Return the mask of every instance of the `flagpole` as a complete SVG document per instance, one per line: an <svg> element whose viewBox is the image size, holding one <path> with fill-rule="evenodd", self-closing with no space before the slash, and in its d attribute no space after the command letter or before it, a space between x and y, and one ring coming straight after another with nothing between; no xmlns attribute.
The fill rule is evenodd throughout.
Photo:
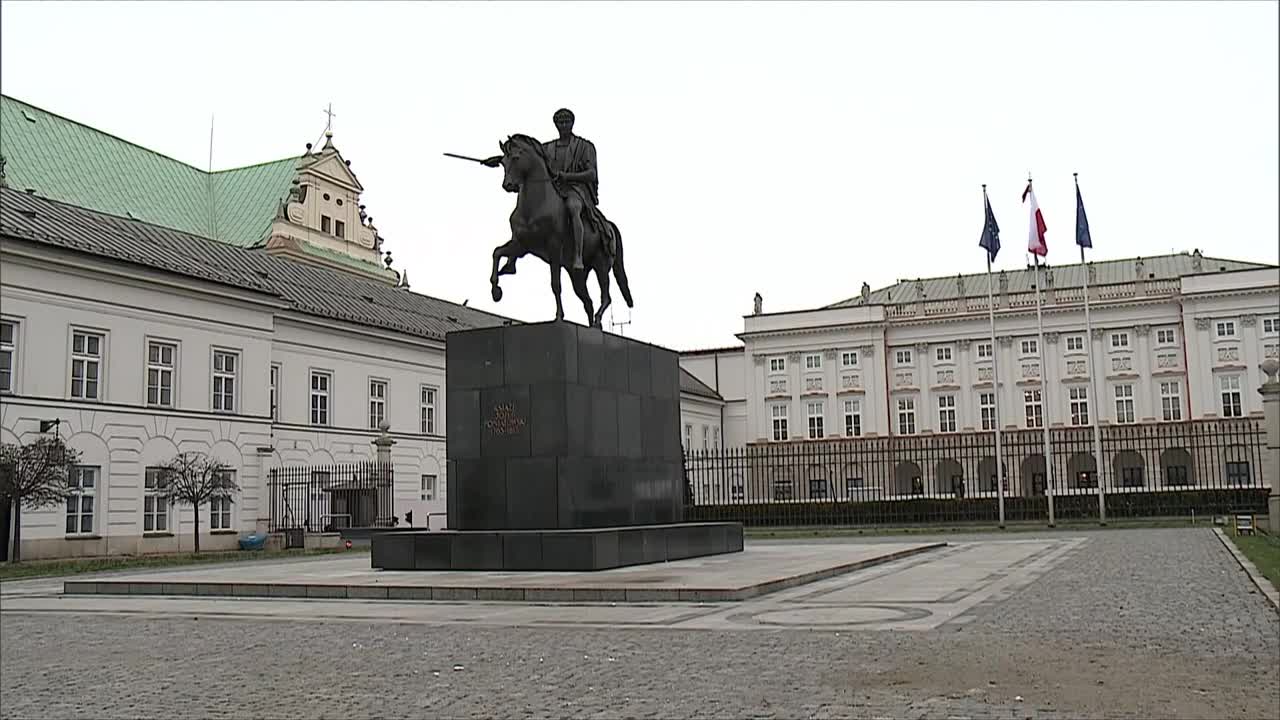
<svg viewBox="0 0 1280 720"><path fill-rule="evenodd" d="M999 526L1002 530L1005 526L1005 500L1003 486L1004 482L1001 428L998 359L998 347L996 339L994 312L994 281L991 268L991 260L989 252L987 258L988 292L988 302L991 346L992 350L992 378L994 405L994 419L996 463L996 481L998 497Z"/></svg>
<svg viewBox="0 0 1280 720"><path fill-rule="evenodd" d="M1042 396L1042 423L1044 448L1046 493L1048 500L1048 527L1055 527L1054 497L1051 467L1050 430L1050 420L1049 391L1047 377L1047 354L1044 350L1045 346L1041 305L1041 290L1043 286L1041 278L1041 267L1038 261L1038 255L1033 253L1036 275L1036 301L1038 332L1038 347L1040 351L1041 365L1040 373Z"/></svg>
<svg viewBox="0 0 1280 720"><path fill-rule="evenodd" d="M1080 242L1080 218L1077 217L1077 243L1079 247L1083 274L1084 310L1086 329L1085 343L1087 343L1087 364L1090 381L1090 392L1093 396L1092 409L1092 428L1095 462L1095 471L1098 494L1099 521L1102 526L1106 524L1104 468L1100 431L1100 412L1102 405L1102 399L1099 393L1094 361L1093 335L1090 316L1089 301L1088 268L1085 258L1085 245ZM1078 198L1079 198L1078 173L1073 173ZM1080 210L1078 203L1078 215Z"/></svg>
<svg viewBox="0 0 1280 720"><path fill-rule="evenodd" d="M1045 489L1048 502L1048 527L1056 526L1055 520L1050 435L1050 419L1049 390L1047 378L1047 353L1045 349L1042 312L1041 293L1044 284L1042 280L1038 253L1032 252L1035 271L1035 291L1038 333L1038 354L1040 358L1040 379L1045 470ZM1028 189L1030 189L1032 180L1029 174L1028 181ZM1036 219L1033 214L1031 221L1034 229ZM1032 213L1036 212L1033 206Z"/></svg>

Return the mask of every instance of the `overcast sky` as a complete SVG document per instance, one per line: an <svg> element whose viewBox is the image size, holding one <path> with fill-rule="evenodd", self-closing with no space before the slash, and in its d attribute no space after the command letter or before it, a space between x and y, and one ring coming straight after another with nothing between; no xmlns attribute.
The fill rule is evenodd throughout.
<svg viewBox="0 0 1280 720"><path fill-rule="evenodd" d="M618 297L613 321L631 320L624 333L681 350L733 344L758 290L768 312L820 306L900 279L983 271L981 183L987 183L1004 241L997 268L1024 267L1028 216L1019 200L1030 170L1047 224L1050 263L1075 263L1073 171L1079 172L1098 260L1201 249L1208 255L1275 263L1278 259L1277 2L1047 3L444 3L70 3L5 1L0 12L0 85L5 93L200 167L207 165L210 115L215 115L213 167L229 168L297 154L323 134L325 105L333 103L335 141L365 187L364 203L415 290L527 320L550 319L553 309L545 264L527 257L515 277L503 277L504 302L491 303L487 280L492 248L510 238L507 220L515 198L501 190L501 172L440 156L446 151L483 157L497 152L497 140L517 131L551 140L553 111L563 105L576 111L576 131L598 147L601 208L622 230L636 308L629 312ZM569 319L583 320L582 309L565 279L564 300Z"/></svg>

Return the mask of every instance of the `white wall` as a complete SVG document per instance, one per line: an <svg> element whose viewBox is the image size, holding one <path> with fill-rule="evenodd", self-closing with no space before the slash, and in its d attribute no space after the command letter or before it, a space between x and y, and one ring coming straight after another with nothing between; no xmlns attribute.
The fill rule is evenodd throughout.
<svg viewBox="0 0 1280 720"><path fill-rule="evenodd" d="M1264 318L1276 316L1280 298L1276 270L1260 270L1184 278L1181 294L1159 289L1111 293L1090 303L1093 336L1084 345L1093 349L1098 388L1090 387L1087 352L1067 349L1070 337L1086 338L1083 305L1046 302L1043 309L1044 344L1039 344L1035 305L997 309L995 354L999 367L1001 424L1007 428L1028 428L1024 393L1047 387L1051 392L1041 394L1043 417L1053 428L1072 425L1068 393L1072 386L1086 390L1089 413L1105 424L1117 421L1116 386L1132 386L1135 422L1165 421L1161 386L1177 389L1173 419L1215 417L1219 411L1218 383L1222 374L1240 374L1245 414L1260 414L1258 362L1280 349L1276 332L1265 332ZM939 397L955 396L956 432L981 428L978 394L991 391L991 361L977 358L978 344L990 342L989 318L985 312L906 316L894 308L867 306L747 317L744 332L746 442L771 440L772 406L786 407L790 439L807 438L809 403L822 402L825 437L843 435L842 408L845 400L858 399L863 436L898 434L897 402L905 397L914 400L916 434L940 432ZM1209 336L1218 318L1235 318L1236 336L1224 340ZM856 366L842 367L841 358L851 350L859 353ZM806 356L820 357L820 369L807 368ZM1036 341L1034 352L1023 353L1023 341ZM898 363L899 350L909 353L909 361ZM950 360L938 356L940 347L950 352ZM1112 341L1116 336L1127 338L1127 345ZM784 367L779 373L773 363L781 360ZM693 371L696 363L682 360Z"/></svg>
<svg viewBox="0 0 1280 720"><path fill-rule="evenodd" d="M396 469L395 510L400 519L412 508L416 526L424 526L428 512L445 512L444 360L443 345L286 313L274 298L131 268L124 272L110 264L6 240L0 271L0 305L4 319L17 323L13 392L0 405L0 434L5 442L30 441L38 432L40 420L61 419L58 433L83 454L82 463L101 468L94 499L93 531L70 539L65 531L66 511L63 506L22 513L23 555L28 558L164 551L191 548L191 508L179 507L171 511L170 534L143 533L143 481L145 467L166 461L179 451L206 451L234 467L241 490L233 508L233 532L209 535L208 507L201 508L202 548L234 547L238 534L266 527L266 470L281 465L347 462L373 458L376 430L369 428L369 377L388 381L387 410ZM95 401L70 397L71 330L74 326L103 334L100 395ZM146 406L146 346L152 338L177 344L173 407ZM233 412L212 411L212 348L238 353ZM333 372L330 427L310 426L308 370L320 366ZM437 387L435 434L425 435L419 429L419 390L423 383ZM271 423L270 366L280 364L280 423ZM424 500L420 486L423 474L436 475L435 498Z"/></svg>

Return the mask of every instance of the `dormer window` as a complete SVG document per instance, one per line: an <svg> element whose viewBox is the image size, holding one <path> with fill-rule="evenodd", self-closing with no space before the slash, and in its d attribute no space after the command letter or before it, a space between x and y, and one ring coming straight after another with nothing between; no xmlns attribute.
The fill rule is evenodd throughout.
<svg viewBox="0 0 1280 720"><path fill-rule="evenodd" d="M326 215L321 215L321 232L329 233L331 229L331 218Z"/></svg>
<svg viewBox="0 0 1280 720"><path fill-rule="evenodd" d="M334 228L334 235L339 238L345 238L345 226L344 222L339 220L340 221L335 221Z"/></svg>
<svg viewBox="0 0 1280 720"><path fill-rule="evenodd" d="M340 197L336 201L337 206L341 207L342 205L343 207L343 201Z"/></svg>
<svg viewBox="0 0 1280 720"><path fill-rule="evenodd" d="M326 201L330 200L330 196L328 193L324 193L323 195L323 199Z"/></svg>

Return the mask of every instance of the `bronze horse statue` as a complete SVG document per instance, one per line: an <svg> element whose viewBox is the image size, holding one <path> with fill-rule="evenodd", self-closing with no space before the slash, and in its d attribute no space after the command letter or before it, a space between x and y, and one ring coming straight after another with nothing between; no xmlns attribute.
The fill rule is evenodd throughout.
<svg viewBox="0 0 1280 720"><path fill-rule="evenodd" d="M497 302L503 298L498 276L515 273L515 261L529 253L550 264L551 284L556 304L556 321L565 319L561 298L561 268L567 269L575 292L581 300L592 327L602 328L602 316L611 303L609 276L611 270L616 277L618 286L628 307L633 305L623 261L622 237L617 225L606 219L615 237L613 256L609 252L599 230L591 223L583 222L583 269L572 269L573 237L565 202L553 184L553 177L542 144L532 137L516 134L499 143L504 171L503 190L517 194L517 203L510 217L511 239L494 249L490 281L493 300ZM600 307L595 311L586 283L591 271L596 273L600 289ZM507 263L499 270L499 261L504 258Z"/></svg>

